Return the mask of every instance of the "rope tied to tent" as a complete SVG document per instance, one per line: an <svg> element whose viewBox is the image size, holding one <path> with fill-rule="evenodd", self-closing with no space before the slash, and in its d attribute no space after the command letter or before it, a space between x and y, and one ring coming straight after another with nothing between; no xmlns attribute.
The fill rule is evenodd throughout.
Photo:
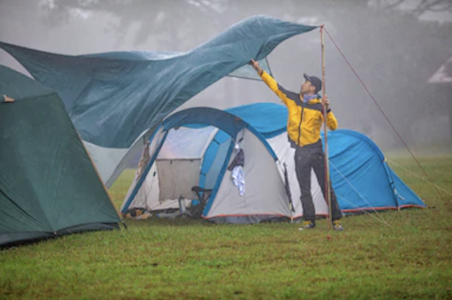
<svg viewBox="0 0 452 300"><path fill-rule="evenodd" d="M373 101L384 117L396 134L417 164L427 178L429 183L433 186L440 197L444 201L446 201L442 194L440 192L418 160L413 153L405 141L396 129L376 100L366 85L356 71L339 46L336 42L332 37L326 28L323 28L323 24L321 27L321 32L324 30L339 52L344 59L367 93Z"/></svg>
<svg viewBox="0 0 452 300"><path fill-rule="evenodd" d="M424 181L425 182L429 183L428 179L426 179L415 173L404 167L400 164L399 164L392 160L388 159L387 159L390 163L395 165L400 168L414 176ZM451 196L452 196L452 192L449 191L441 187L434 183L431 183L435 186L440 190Z"/></svg>
<svg viewBox="0 0 452 300"><path fill-rule="evenodd" d="M345 175L344 176L337 167L332 163L331 164L334 168L341 176L352 188L357 194L357 195L367 203L372 210L378 217L373 217L375 218L383 223L389 227L391 227L391 226L378 212L362 194L355 188L351 182L347 179ZM358 207L358 206L344 198L345 197L340 197L356 207ZM370 213L365 210L361 210L364 212L370 215L372 215Z"/></svg>

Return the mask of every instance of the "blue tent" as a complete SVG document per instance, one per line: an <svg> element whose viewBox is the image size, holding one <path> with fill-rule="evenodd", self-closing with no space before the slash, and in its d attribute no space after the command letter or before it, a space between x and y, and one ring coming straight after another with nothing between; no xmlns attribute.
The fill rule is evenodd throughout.
<svg viewBox="0 0 452 300"><path fill-rule="evenodd" d="M209 108L193 108L177 112L163 121L158 132L151 140L150 159L140 177L132 186L122 208L123 212L139 203L149 203L148 208L152 208L152 197L149 193L138 195L142 186L153 187L145 182L151 179L147 173L155 164L167 142L172 146L171 166L177 170L180 181L184 181L186 176L193 176L191 183L207 189L212 189L212 193L203 211L203 218L233 222L247 222L258 221L270 217L301 217L302 211L299 199L300 192L294 171L293 152L288 141L286 132L287 110L285 106L272 103L259 103L237 107L224 111ZM391 170L378 146L364 135L354 131L342 129L328 133L331 179L343 213L365 211L396 209L410 207L425 207L423 201ZM241 139L245 139L244 145L239 145L245 152L245 183L247 190L244 196L239 196L230 180L231 172L226 169L234 159L234 145L241 144ZM182 153L186 153L189 146L181 137L182 134L191 145L200 145L198 155L191 155L192 159L200 158L200 171L180 173L177 165ZM312 180L313 184L312 192L318 215L327 215L327 208L316 179ZM248 192L248 183L253 184L254 178L263 189L269 188L278 192L271 194L251 187ZM246 140L254 135L262 145L259 149ZM293 211L285 187L289 188L293 204ZM268 166L263 170L259 170L256 166L261 164ZM288 173L287 179L284 178L284 164ZM153 176L166 168L163 164L159 172L153 171ZM203 130L211 134L199 134ZM247 163L255 165L247 169ZM276 168L271 167L270 160ZM182 129L181 135L176 133ZM160 181L166 180L163 176Z"/></svg>

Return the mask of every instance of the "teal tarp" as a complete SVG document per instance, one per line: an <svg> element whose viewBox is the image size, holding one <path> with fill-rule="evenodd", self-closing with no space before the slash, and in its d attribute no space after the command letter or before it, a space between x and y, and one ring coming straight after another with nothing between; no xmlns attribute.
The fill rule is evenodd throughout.
<svg viewBox="0 0 452 300"><path fill-rule="evenodd" d="M205 88L227 75L249 77L251 66L236 71L253 59L262 60L281 42L295 35L310 31L317 27L286 22L266 16L254 16L233 26L207 42L186 53L156 52L122 52L95 54L80 56L61 55L38 51L0 42L0 46L18 60L30 73L38 81L58 92L64 103L67 111L83 140L99 146L110 148L129 148L140 134L157 124L171 112Z"/></svg>

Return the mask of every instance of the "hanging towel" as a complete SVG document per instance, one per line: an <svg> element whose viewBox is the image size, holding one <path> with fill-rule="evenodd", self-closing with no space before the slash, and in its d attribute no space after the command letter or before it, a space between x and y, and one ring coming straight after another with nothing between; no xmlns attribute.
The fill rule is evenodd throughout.
<svg viewBox="0 0 452 300"><path fill-rule="evenodd" d="M244 196L245 192L245 180L244 176L243 167L245 162L244 151L240 148L239 144L235 144L235 149L238 151L235 157L228 167L228 170L232 171L232 178L234 185L238 188L240 196Z"/></svg>
<svg viewBox="0 0 452 300"><path fill-rule="evenodd" d="M238 188L240 196L244 196L245 192L245 181L244 174L242 166L236 166L232 171L232 177L234 185Z"/></svg>

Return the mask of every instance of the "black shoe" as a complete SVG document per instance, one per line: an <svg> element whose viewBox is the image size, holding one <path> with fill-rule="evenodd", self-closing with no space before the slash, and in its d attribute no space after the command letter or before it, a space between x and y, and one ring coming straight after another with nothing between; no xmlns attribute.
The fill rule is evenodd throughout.
<svg viewBox="0 0 452 300"><path fill-rule="evenodd" d="M314 227L316 226L314 222L310 221L304 221L303 224L303 226L299 228L299 230L310 229L316 228Z"/></svg>
<svg viewBox="0 0 452 300"><path fill-rule="evenodd" d="M341 224L341 221L340 220L336 220L334 221L333 222L333 229L336 231L343 231L344 229Z"/></svg>

